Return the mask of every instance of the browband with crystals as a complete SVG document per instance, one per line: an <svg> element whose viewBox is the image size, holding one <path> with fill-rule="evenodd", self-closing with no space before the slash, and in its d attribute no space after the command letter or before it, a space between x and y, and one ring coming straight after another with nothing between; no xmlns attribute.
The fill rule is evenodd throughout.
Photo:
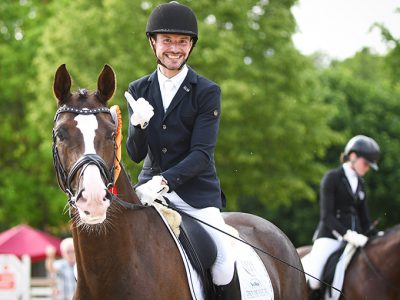
<svg viewBox="0 0 400 300"><path fill-rule="evenodd" d="M71 107L69 107L65 105L61 106L56 112L55 116L55 120L59 113L67 112L79 114L90 115L88 114L107 113L111 113L108 107L102 107L93 109L85 108L79 109Z"/></svg>

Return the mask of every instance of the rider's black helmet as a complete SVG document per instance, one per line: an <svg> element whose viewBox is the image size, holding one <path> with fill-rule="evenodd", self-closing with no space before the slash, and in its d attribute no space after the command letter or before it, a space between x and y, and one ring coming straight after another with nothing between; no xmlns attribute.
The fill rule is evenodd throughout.
<svg viewBox="0 0 400 300"><path fill-rule="evenodd" d="M146 35L149 37L154 34L159 33L164 33L179 34L188 35L193 38L193 43L195 44L198 38L198 31L197 20L195 15L193 11L188 7L184 5L180 4L176 1L172 1L165 4L158 5L153 11L149 17L146 29Z"/></svg>
<svg viewBox="0 0 400 300"><path fill-rule="evenodd" d="M346 146L343 154L347 157L353 152L357 154L357 155L366 159L372 169L378 170L378 166L377 163L380 157L380 150L379 146L375 140L369 137L362 135L357 135L350 139Z"/></svg>

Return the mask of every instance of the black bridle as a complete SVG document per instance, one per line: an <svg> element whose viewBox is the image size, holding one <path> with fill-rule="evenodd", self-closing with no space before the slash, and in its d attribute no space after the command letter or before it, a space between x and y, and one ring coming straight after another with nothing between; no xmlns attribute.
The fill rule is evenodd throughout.
<svg viewBox="0 0 400 300"><path fill-rule="evenodd" d="M84 169L90 165L94 165L98 167L102 176L106 182L107 192L108 196L110 194L109 190L114 186L114 173L115 169L114 162L109 170L104 160L98 154L86 154L77 160L69 172L67 172L61 162L56 143L56 136L54 127L53 129L53 144L52 148L53 156L53 163L56 171L58 183L60 187L67 195L69 200L68 201L71 206L74 206L79 194L75 195L71 185L74 178L80 169ZM93 109L84 108L80 109L75 108L64 105L55 112L54 123L55 124L60 114L68 112L69 113L89 115L93 114L94 115L100 113L107 113L112 116L115 124L115 119L110 110L106 107L104 107ZM114 137L114 159L116 155L116 143Z"/></svg>

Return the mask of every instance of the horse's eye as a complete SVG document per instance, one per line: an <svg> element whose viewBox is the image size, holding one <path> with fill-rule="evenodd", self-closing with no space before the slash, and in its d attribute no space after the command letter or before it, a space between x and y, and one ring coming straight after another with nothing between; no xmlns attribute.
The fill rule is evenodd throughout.
<svg viewBox="0 0 400 300"><path fill-rule="evenodd" d="M67 139L67 131L65 129L61 128L57 130L55 134L56 138L61 142Z"/></svg>
<svg viewBox="0 0 400 300"><path fill-rule="evenodd" d="M114 140L115 138L116 133L114 132L112 132L110 136L110 140Z"/></svg>

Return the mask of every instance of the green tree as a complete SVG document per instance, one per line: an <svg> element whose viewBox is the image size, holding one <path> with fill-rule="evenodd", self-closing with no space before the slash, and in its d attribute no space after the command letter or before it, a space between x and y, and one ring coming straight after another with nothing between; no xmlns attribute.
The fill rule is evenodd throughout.
<svg viewBox="0 0 400 300"><path fill-rule="evenodd" d="M347 138L343 143L335 145L330 151L331 155L327 165L337 165L339 155L343 150L345 143L354 135L363 134L373 137L380 145L382 153L379 172L370 171L366 176L368 191L369 202L372 218L381 220L381 228L396 224L399 219L400 200L399 195L399 188L396 183L399 175L398 167L399 163L398 155L400 145L397 141L400 127L397 116L400 112L400 93L393 84L392 72L388 72L386 61L393 59L393 51L384 57L372 54L368 49L364 49L351 58L342 62L336 62L321 75L321 81L330 89L325 101L336 105L340 112L332 121L331 126L334 130L343 132Z"/></svg>
<svg viewBox="0 0 400 300"><path fill-rule="evenodd" d="M369 49L364 49L351 58L344 61L335 61L328 67L319 68L319 80L325 91L323 100L326 104L335 106L337 112L329 123L330 128L342 136L328 148L324 161L325 168L333 168L340 164L339 157L348 139L357 134L366 134L377 140L383 153L379 172L370 171L365 177L368 190L368 200L373 220L380 219L379 228L384 229L398 223L399 215L399 203L398 190L396 182L399 175L397 170L398 163L397 154L399 150L397 139L400 128L396 117L399 112L399 103L398 64L400 60L399 41L381 24L382 36L392 48L386 56L373 55ZM274 213L274 218L286 218L295 221L289 224L282 223L282 227L296 245L309 244L319 218L319 206L315 203L300 201L291 208L279 207ZM317 55L314 59L317 64L321 60ZM316 196L320 188L316 184L315 189Z"/></svg>
<svg viewBox="0 0 400 300"><path fill-rule="evenodd" d="M381 31L382 39L386 42L387 46L391 48L391 50L385 57L385 63L392 83L395 87L399 88L400 71L398 67L400 64L400 37L396 38L390 31L387 27L380 23L374 24L375 28L376 27ZM400 14L400 7L395 11Z"/></svg>
<svg viewBox="0 0 400 300"><path fill-rule="evenodd" d="M323 156L325 148L331 143L335 136L327 126L332 110L322 102L321 90L318 85L311 62L300 55L293 47L291 39L295 24L289 9L295 1L242 1L240 5L232 5L225 0L207 9L197 10L206 13L200 17L206 22L201 28L206 32L200 39L198 50L202 55L195 55L191 61L195 68L222 85L223 94L223 108L220 135L216 155L218 168L223 187L229 199L228 209L242 209L247 207L244 199L251 199L261 203L261 207L272 207L280 204L289 205L297 199L314 197L310 184L316 181L324 168L315 158ZM257 211L267 217L263 211Z"/></svg>
<svg viewBox="0 0 400 300"><path fill-rule="evenodd" d="M39 38L46 20L51 13L49 1L31 0L33 1L2 1L0 6L0 107L3 114L0 129L0 230L19 223L29 223L39 227L43 227L50 222L51 216L48 203L39 190L46 191L45 186L40 184L40 179L43 175L42 166L37 164L32 155L38 146L38 141L34 139L35 129L39 124L32 127L28 126L25 117L28 109L27 104L34 99L34 94L27 87L27 82L36 77L36 69L32 67L32 62L40 48Z"/></svg>

